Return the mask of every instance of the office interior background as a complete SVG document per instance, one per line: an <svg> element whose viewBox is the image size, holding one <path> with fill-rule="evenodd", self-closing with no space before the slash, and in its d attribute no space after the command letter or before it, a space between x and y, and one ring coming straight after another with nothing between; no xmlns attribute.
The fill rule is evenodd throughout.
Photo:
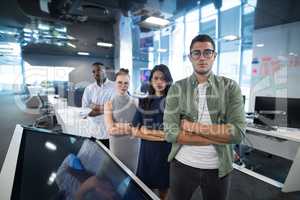
<svg viewBox="0 0 300 200"><path fill-rule="evenodd" d="M49 5L47 0L15 0L7 1L1 0L0 19L0 124L0 162L2 166L15 125L19 123L31 126L41 115L38 109L26 107L26 100L33 94L41 93L50 94L56 93L70 98L67 92L83 88L93 81L90 67L93 62L103 62L108 68L108 77L113 80L115 72L120 68L130 69L131 81L130 92L134 95L140 95L142 85L147 77L147 73L157 64L168 65L175 81L190 76L193 70L188 58L190 41L199 33L210 35L216 42L217 57L213 69L214 74L228 77L238 82L245 97L245 112L255 112L255 96L300 99L300 91L298 87L300 74L300 2L296 0L191 0L121 0L93 0L53 1ZM236 171L233 178L232 199L300 199L300 192L282 193L279 189ZM157 16L168 20L167 25L154 25L145 21L149 16ZM269 169L274 164L282 165L277 159L268 164ZM294 128L300 128L300 123L298 119L299 124L293 124ZM289 124L288 119L283 119L285 125ZM288 160L287 168L291 165ZM262 159L269 159L268 155Z"/></svg>

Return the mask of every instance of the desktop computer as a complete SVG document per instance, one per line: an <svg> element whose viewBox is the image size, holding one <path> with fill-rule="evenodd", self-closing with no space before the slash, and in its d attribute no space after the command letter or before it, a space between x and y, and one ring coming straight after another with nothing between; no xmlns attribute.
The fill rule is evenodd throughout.
<svg viewBox="0 0 300 200"><path fill-rule="evenodd" d="M296 98L288 98L288 112L287 110L288 116L288 123L287 121L288 127L295 128L300 128L300 117L299 113L300 109L300 99Z"/></svg>
<svg viewBox="0 0 300 200"><path fill-rule="evenodd" d="M269 126L274 126L294 128L300 128L300 118L297 114L297 111L300 110L300 99L294 98L269 97L256 96L255 101L255 117L253 123L255 124Z"/></svg>
<svg viewBox="0 0 300 200"><path fill-rule="evenodd" d="M70 89L68 93L67 101L67 105L69 106L80 107L82 106L82 98L85 88L77 88L73 89Z"/></svg>

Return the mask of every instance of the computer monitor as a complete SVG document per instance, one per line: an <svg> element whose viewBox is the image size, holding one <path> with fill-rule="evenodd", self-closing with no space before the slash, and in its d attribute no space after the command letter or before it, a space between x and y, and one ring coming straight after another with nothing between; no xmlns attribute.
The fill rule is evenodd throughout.
<svg viewBox="0 0 300 200"><path fill-rule="evenodd" d="M53 81L54 93L54 94L58 95L63 98L67 98L68 92L69 83L66 81Z"/></svg>
<svg viewBox="0 0 300 200"><path fill-rule="evenodd" d="M82 98L85 88L76 88L74 89L70 89L68 93L67 104L68 106L81 107L82 105Z"/></svg>
<svg viewBox="0 0 300 200"><path fill-rule="evenodd" d="M288 117L288 127L295 128L300 128L300 117L299 113L300 109L300 99L298 98L288 98L288 109L287 113Z"/></svg>
<svg viewBox="0 0 300 200"><path fill-rule="evenodd" d="M99 142L92 139L63 134L55 134L41 129L25 128L17 128L22 131L20 146L18 152L16 168L14 175L13 186L10 199L15 200L39 200L41 199L45 200L49 199L53 200L74 199L82 194L81 199L104 199L127 200L158 199L158 197L146 186L106 148ZM1 185L2 192L11 192L7 189L4 189ZM10 168L5 162L4 164L4 170ZM1 182L4 174L8 174L1 171ZM8 197L1 193L0 197Z"/></svg>
<svg viewBox="0 0 300 200"><path fill-rule="evenodd" d="M255 101L255 106L254 111L255 109L256 116L254 119L254 123L257 124L267 125L272 126L278 126L287 127L288 125L287 117L288 105L288 98L268 97L256 96Z"/></svg>

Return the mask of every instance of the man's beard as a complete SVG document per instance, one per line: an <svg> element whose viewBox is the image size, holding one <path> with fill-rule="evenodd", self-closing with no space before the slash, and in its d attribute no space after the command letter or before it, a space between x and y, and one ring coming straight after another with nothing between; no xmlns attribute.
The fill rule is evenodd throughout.
<svg viewBox="0 0 300 200"><path fill-rule="evenodd" d="M198 70L196 69L194 70L196 74L201 75L207 76L211 73L212 69L213 68L210 68L206 70Z"/></svg>
<svg viewBox="0 0 300 200"><path fill-rule="evenodd" d="M106 76L102 76L104 77L100 76L99 79L96 80L98 84L98 85L102 85L106 80Z"/></svg>

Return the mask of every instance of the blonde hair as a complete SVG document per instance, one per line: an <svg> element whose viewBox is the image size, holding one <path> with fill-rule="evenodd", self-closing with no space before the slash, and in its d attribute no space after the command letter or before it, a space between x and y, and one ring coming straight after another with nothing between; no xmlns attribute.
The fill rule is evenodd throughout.
<svg viewBox="0 0 300 200"><path fill-rule="evenodd" d="M120 75L128 75L129 77L129 70L124 68L120 68L120 70L116 73L116 77Z"/></svg>

